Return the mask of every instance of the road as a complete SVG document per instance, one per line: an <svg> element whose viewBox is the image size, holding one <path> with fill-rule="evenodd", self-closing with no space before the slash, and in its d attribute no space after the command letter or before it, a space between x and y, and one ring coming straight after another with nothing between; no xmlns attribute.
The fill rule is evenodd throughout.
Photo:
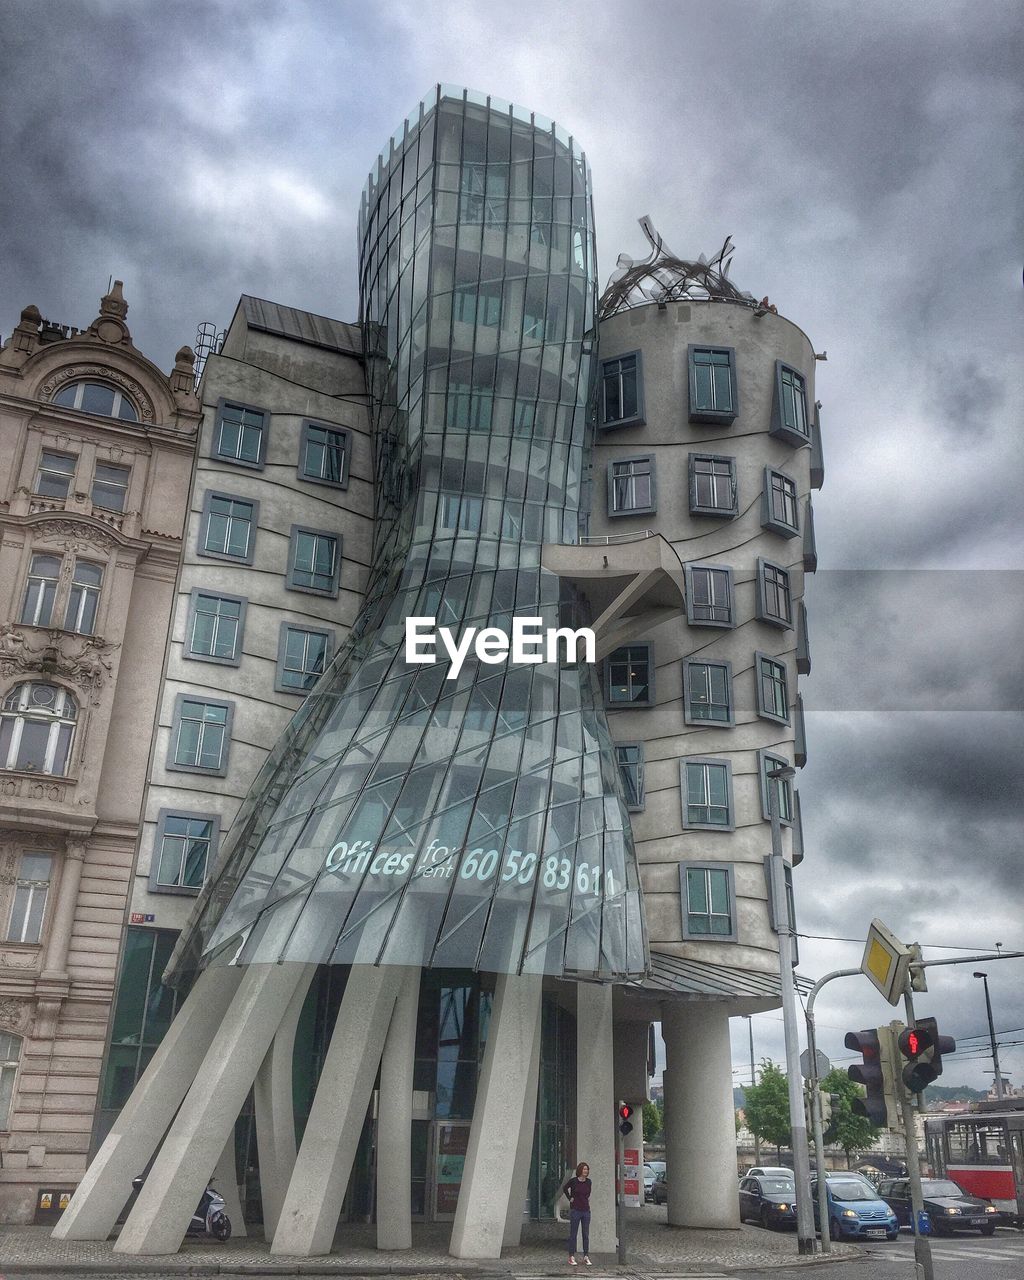
<svg viewBox="0 0 1024 1280"><path fill-rule="evenodd" d="M931 1240L936 1280L1024 1280L1024 1233L1001 1229L991 1239L967 1234ZM904 1230L896 1242L867 1246L865 1258L845 1264L834 1264L769 1271L746 1271L735 1274L746 1280L838 1280L915 1280L913 1238Z"/></svg>

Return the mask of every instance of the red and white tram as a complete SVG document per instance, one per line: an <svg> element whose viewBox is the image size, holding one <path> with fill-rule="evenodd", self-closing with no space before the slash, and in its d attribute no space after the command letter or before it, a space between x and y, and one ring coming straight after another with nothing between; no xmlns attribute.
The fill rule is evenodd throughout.
<svg viewBox="0 0 1024 1280"><path fill-rule="evenodd" d="M927 1158L935 1176L946 1176L958 1183L966 1193L991 1200L1015 1226L1024 1227L1024 1098L1020 1108L1014 1108L1008 1098L1001 1103L981 1103L980 1110L925 1118L925 1133Z"/></svg>

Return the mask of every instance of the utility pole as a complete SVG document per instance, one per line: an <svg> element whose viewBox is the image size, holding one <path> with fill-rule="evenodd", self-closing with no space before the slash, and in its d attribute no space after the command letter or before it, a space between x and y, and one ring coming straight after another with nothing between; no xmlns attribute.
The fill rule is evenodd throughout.
<svg viewBox="0 0 1024 1280"><path fill-rule="evenodd" d="M910 1095L897 1074L896 1079L896 1092L900 1101L907 1153L908 1172L911 1186L912 1210L912 1226L914 1237L914 1257L922 1280L934 1280L934 1270L929 1238L920 1233L920 1224L924 1209L915 1117ZM912 976L908 972L904 996L905 1013L908 1029L916 1026L912 995Z"/></svg>
<svg viewBox="0 0 1024 1280"><path fill-rule="evenodd" d="M997 1099L1002 1100L1004 1096L1003 1081L999 1062L995 1028L988 984L988 976L986 972L974 971L973 976L983 980L991 1049L995 1079L995 1090Z"/></svg>
<svg viewBox="0 0 1024 1280"><path fill-rule="evenodd" d="M624 1186L625 1176L624 1153L624 1135L622 1125L628 1117L623 1117L624 1102L620 1101L617 1107L616 1137L617 1141L617 1180L616 1214L617 1260L620 1266L626 1263L626 1248L624 1234Z"/></svg>
<svg viewBox="0 0 1024 1280"><path fill-rule="evenodd" d="M752 1025L752 1015L746 1015L748 1023L751 1079L752 1088L756 1083L754 1048L754 1043ZM754 1162L755 1166L759 1166L761 1162L760 1151L760 1137L755 1133L754 1136Z"/></svg>

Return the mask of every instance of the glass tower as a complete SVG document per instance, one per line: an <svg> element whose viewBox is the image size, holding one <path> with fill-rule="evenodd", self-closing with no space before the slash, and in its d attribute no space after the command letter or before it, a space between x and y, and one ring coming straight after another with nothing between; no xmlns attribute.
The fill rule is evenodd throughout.
<svg viewBox="0 0 1024 1280"><path fill-rule="evenodd" d="M375 456L375 536L366 603L347 643L267 760L236 820L230 844L176 954L179 969L212 962L393 964L623 979L646 972L648 960L642 901L625 800L594 669L582 661L486 664L471 654L458 674L440 645L435 665L410 664L405 657L405 619L431 617L457 637L469 627L510 629L513 617L540 619L542 628L577 627L590 621L569 587L540 566L543 543L578 542L585 496L596 304L594 239L588 167L576 143L555 125L494 99L440 86L392 140L366 184L359 221L361 305Z"/></svg>

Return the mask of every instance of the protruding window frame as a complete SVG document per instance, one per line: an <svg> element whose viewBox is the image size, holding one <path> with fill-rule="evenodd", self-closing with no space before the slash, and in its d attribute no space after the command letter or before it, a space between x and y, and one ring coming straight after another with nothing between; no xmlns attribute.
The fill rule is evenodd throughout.
<svg viewBox="0 0 1024 1280"><path fill-rule="evenodd" d="M689 453L687 470L688 484L688 504L690 514L728 519L734 519L738 513L738 489L737 462L735 456L716 454L701 451ZM729 467L729 482L731 486L732 500L729 507L711 507L698 502L696 463L701 462L727 463Z"/></svg>
<svg viewBox="0 0 1024 1280"><path fill-rule="evenodd" d="M636 787L637 799L635 803L631 803L627 789L623 781L623 790L628 813L643 812L646 801L644 745L643 741L615 742L616 763L622 776L625 769L629 767L636 767ZM623 761L619 753L626 750L638 752L637 759L631 763Z"/></svg>
<svg viewBox="0 0 1024 1280"><path fill-rule="evenodd" d="M731 566L707 562L696 562L685 565L686 601L687 622L691 626L732 630L736 625L736 605L734 572ZM725 574L729 596L729 615L727 620L696 618L694 614L694 587L693 582L694 572L703 572L708 571ZM722 607L712 604L712 608Z"/></svg>
<svg viewBox="0 0 1024 1280"><path fill-rule="evenodd" d="M725 862L703 861L684 861L679 864L682 937L684 941L701 942L737 942L737 919L734 864ZM689 871L722 872L726 874L728 891L730 928L727 933L704 933L693 931L688 924L689 916L707 914L709 922L716 914L710 911L706 913L690 912L689 907ZM709 892L708 899L709 909L711 904Z"/></svg>
<svg viewBox="0 0 1024 1280"><path fill-rule="evenodd" d="M231 397L222 397L218 400L211 442L211 458L230 465L243 467L252 470L261 471L265 468L271 416L269 410L261 406L253 405ZM229 406L247 413L261 415L259 446L255 460L243 458L222 450L221 444L224 410Z"/></svg>
<svg viewBox="0 0 1024 1280"><path fill-rule="evenodd" d="M739 413L736 351L734 347L710 343L694 343L687 347L688 383L689 392L688 401L688 419L690 423L705 425L732 425ZM731 405L729 409L697 406L696 365L695 357L698 352L720 353L728 356L729 379L731 391Z"/></svg>
<svg viewBox="0 0 1024 1280"><path fill-rule="evenodd" d="M732 665L730 661L713 658L688 658L683 660L683 680L684 724L707 728L726 728L735 726L735 701L733 693ZM713 667L721 668L725 671L727 699L726 707L727 717L723 719L700 718L693 715L691 708L691 697L693 689L691 667Z"/></svg>
<svg viewBox="0 0 1024 1280"><path fill-rule="evenodd" d="M609 518L616 518L656 513L657 507L656 455L651 453L611 458L607 464L607 513ZM647 463L650 489L650 503L624 507L615 506L615 482L617 478L614 468L626 464Z"/></svg>
<svg viewBox="0 0 1024 1280"><path fill-rule="evenodd" d="M682 811L682 826L684 830L698 830L727 833L735 830L736 820L735 801L733 787L732 760L727 757L701 756L688 756L679 759L680 777L680 788ZM687 767L691 765L716 766L724 768L727 788L727 822L722 824L689 820L688 810L690 803L689 799Z"/></svg>
<svg viewBox="0 0 1024 1280"><path fill-rule="evenodd" d="M800 536L800 497L796 480L781 468L765 466L763 476L761 511L761 527L788 539ZM774 482L777 477L791 487L789 498L791 499L794 517L792 522L779 518L774 512L773 505Z"/></svg>
<svg viewBox="0 0 1024 1280"><path fill-rule="evenodd" d="M642 351L633 350L602 358L599 363L598 378L598 427L602 430L611 430L625 427L646 425L645 408L643 362ZM605 373L606 366L630 358L635 358L636 366L636 411L633 415L610 419L606 418L606 402L604 393Z"/></svg>

